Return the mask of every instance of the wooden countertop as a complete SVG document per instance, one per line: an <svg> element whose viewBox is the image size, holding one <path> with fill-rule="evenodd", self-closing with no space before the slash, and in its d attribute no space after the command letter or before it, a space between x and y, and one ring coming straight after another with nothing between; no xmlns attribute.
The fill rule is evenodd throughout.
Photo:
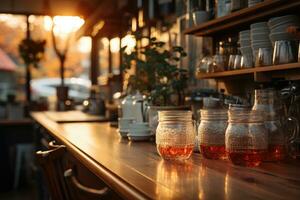
<svg viewBox="0 0 300 200"><path fill-rule="evenodd" d="M58 124L48 118L42 113L32 113L33 119L48 130L55 138L66 145L69 151L73 154L88 168L122 196L127 199L211 199L215 200L220 199L244 199L300 199L300 161L291 161L283 163L263 163L260 167L254 168L250 168L235 166L227 161L218 161L203 159L200 154L194 153L191 159L184 162L167 162L162 160L157 153L155 144L143 142L133 143L120 138L115 128L111 128L108 123L76 123Z"/></svg>

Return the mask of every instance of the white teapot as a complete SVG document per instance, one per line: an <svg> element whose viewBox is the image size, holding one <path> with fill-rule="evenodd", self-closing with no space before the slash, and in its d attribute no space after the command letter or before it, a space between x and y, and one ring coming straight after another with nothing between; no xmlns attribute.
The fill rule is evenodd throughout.
<svg viewBox="0 0 300 200"><path fill-rule="evenodd" d="M133 96L131 95L127 95L123 100L121 103L122 114L122 118L132 118L132 119L136 117L134 116L133 111Z"/></svg>
<svg viewBox="0 0 300 200"><path fill-rule="evenodd" d="M138 92L134 95L133 100L134 98L132 105L133 110L132 111L134 118L136 121L137 122L144 122L146 121L147 109L148 103L144 96Z"/></svg>

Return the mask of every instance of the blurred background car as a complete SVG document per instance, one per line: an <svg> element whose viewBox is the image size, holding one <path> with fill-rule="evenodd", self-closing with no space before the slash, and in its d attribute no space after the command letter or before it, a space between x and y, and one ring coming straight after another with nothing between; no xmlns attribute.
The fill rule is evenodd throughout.
<svg viewBox="0 0 300 200"><path fill-rule="evenodd" d="M52 99L56 97L56 87L58 87L61 83L61 79L59 78L43 78L41 79L35 79L31 80L31 86L33 99L45 98ZM89 98L90 92L91 84L90 80L88 80L80 78L65 78L65 85L69 87L69 97L75 101L76 102L81 102L86 99Z"/></svg>

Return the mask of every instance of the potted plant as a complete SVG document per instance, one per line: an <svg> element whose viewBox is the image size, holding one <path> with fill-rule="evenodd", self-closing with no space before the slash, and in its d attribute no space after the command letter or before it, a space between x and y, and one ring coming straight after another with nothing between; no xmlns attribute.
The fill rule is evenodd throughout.
<svg viewBox="0 0 300 200"><path fill-rule="evenodd" d="M132 90L138 91L147 96L148 96L149 108L149 122L153 132L156 128L157 124L157 111L161 110L188 109L188 107L184 106L185 89L187 88L188 73L186 69L182 69L177 66L179 62L186 54L181 46L177 46L167 49L164 42L159 41L155 38L150 38L147 46L139 48L137 48L129 54L124 53L123 68L125 72L130 69L131 69L134 64L136 67L135 74L130 77L128 85ZM122 48L124 52L126 47Z"/></svg>
<svg viewBox="0 0 300 200"><path fill-rule="evenodd" d="M34 40L29 37L26 37L28 38L22 40L18 47L18 48L20 55L24 62L26 66L26 97L29 104L31 101L31 92L30 88L31 74L31 69L30 71L31 66L37 68L40 61L43 58L45 49L46 41L47 40Z"/></svg>

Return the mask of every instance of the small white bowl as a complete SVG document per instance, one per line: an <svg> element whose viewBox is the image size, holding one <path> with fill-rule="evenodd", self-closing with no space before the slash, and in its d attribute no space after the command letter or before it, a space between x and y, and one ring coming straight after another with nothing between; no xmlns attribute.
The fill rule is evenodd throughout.
<svg viewBox="0 0 300 200"><path fill-rule="evenodd" d="M268 23L266 22L257 22L259 23L254 23L250 25L251 31L252 29L263 28L268 28Z"/></svg>
<svg viewBox="0 0 300 200"><path fill-rule="evenodd" d="M286 32L279 32L277 33L271 33L269 36L272 42L283 40L295 40L296 38L292 35Z"/></svg>
<svg viewBox="0 0 300 200"><path fill-rule="evenodd" d="M275 17L270 19L268 22L269 27L272 28L281 24L283 24L291 22L299 22L300 20L300 18L296 15L284 15L286 16Z"/></svg>

